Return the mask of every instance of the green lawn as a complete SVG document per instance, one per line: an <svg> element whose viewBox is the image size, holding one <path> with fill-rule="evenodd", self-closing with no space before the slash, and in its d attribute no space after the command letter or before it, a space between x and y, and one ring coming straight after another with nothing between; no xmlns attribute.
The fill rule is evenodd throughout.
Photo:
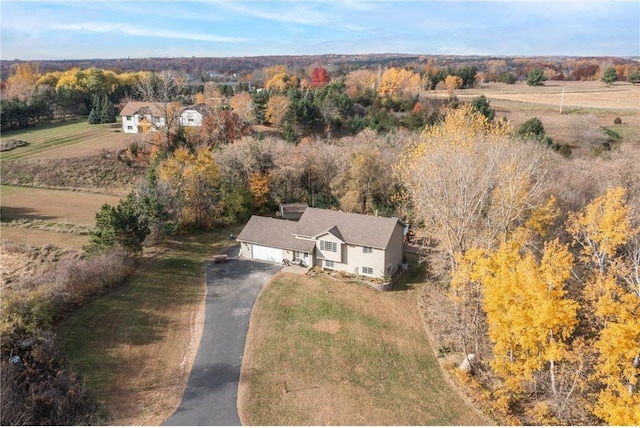
<svg viewBox="0 0 640 428"><path fill-rule="evenodd" d="M238 234L240 227L232 227L192 236L178 237L155 249L155 253L145 258L140 267L123 286L83 307L57 328L57 333L71 362L83 376L91 391L104 406L110 418L109 423L117 425L158 425L171 415L180 402L200 336L205 292L204 265L213 255L235 242L228 240L229 233Z"/></svg>
<svg viewBox="0 0 640 428"><path fill-rule="evenodd" d="M323 275L312 278L290 274L278 274L262 292L254 309L243 365L243 372L240 389L240 410L243 423L251 425L484 425L488 423L452 391L443 377L438 362L427 344L417 307L417 284L401 284L398 291L380 293L364 285L339 283ZM408 275L409 282L416 282L417 276Z"/></svg>
<svg viewBox="0 0 640 428"><path fill-rule="evenodd" d="M90 125L85 117L82 117L61 122L49 123L26 129L2 132L2 140L13 138L27 141L30 145L2 152L2 160L58 158L78 156L98 153L102 150L113 150L120 147L124 147L131 139L130 135L123 134L120 123Z"/></svg>

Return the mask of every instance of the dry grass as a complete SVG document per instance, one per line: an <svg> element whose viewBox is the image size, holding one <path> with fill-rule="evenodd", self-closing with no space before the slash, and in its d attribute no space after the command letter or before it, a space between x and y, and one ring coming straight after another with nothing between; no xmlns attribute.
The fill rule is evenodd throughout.
<svg viewBox="0 0 640 428"><path fill-rule="evenodd" d="M121 123L90 125L85 118L71 120L42 125L32 128L13 131L3 132L2 139L17 139L27 141L30 145L2 153L3 160L26 159L47 159L77 157L99 153L105 150L110 151L125 147L133 141L133 136L123 133Z"/></svg>
<svg viewBox="0 0 640 428"><path fill-rule="evenodd" d="M513 101L521 103L544 105L559 109L561 100L565 109L578 108L624 110L636 111L640 110L640 87L624 82L617 82L610 86L598 81L548 81L542 86L531 87L522 82L512 85L497 83L482 84L479 88L460 91L455 92L460 97L473 97L483 94L491 100Z"/></svg>
<svg viewBox="0 0 640 428"><path fill-rule="evenodd" d="M95 216L104 202L116 206L121 198L102 194L56 190L7 186L0 186L2 210L2 220L5 221L21 219L44 220L61 223L67 222L79 225L94 225Z"/></svg>
<svg viewBox="0 0 640 428"><path fill-rule="evenodd" d="M95 226L95 215L105 202L116 206L120 199L115 196L78 192L7 186L0 186L2 223L0 231L0 242L5 243L23 244L30 246L44 246L50 244L60 248L71 248L79 250L88 242L87 230Z"/></svg>
<svg viewBox="0 0 640 428"><path fill-rule="evenodd" d="M246 345L239 391L239 409L242 423L252 425L487 425L487 421L453 392L444 379L425 337L417 305L417 289L380 293L364 285L339 283L322 276L312 278L298 275L280 273L268 284L259 297L253 311Z"/></svg>

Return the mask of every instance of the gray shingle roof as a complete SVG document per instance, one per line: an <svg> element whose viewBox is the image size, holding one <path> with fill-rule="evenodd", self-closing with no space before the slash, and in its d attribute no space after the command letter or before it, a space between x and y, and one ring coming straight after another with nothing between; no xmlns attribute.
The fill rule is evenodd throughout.
<svg viewBox="0 0 640 428"><path fill-rule="evenodd" d="M294 233L303 236L314 237L326 232L334 233L336 228L339 235L336 235L346 243L384 249L390 240L396 226L400 220L396 218L382 217L328 210L308 207L296 225Z"/></svg>
<svg viewBox="0 0 640 428"><path fill-rule="evenodd" d="M296 251L311 252L315 246L315 242L296 238L293 232L298 223L290 221L253 215L236 239L239 241Z"/></svg>

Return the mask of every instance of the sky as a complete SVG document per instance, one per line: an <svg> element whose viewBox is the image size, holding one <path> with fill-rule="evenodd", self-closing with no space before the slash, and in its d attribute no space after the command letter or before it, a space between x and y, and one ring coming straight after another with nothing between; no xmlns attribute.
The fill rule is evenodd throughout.
<svg viewBox="0 0 640 428"><path fill-rule="evenodd" d="M521 56L556 55L579 56L640 56L640 0L558 0L552 1L522 0L471 1L457 0L440 1L346 0L300 1L237 0L148 1L144 0L50 1L0 0L0 58L30 60L65 59L171 57L224 57L282 55L396 53L434 55L476 55Z"/></svg>

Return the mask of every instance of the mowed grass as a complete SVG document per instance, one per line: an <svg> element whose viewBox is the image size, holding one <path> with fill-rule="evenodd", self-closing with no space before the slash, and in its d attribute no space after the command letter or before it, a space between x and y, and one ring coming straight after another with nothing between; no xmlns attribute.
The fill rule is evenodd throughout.
<svg viewBox="0 0 640 428"><path fill-rule="evenodd" d="M2 227L0 234L1 241L40 246L51 244L63 248L71 248L80 249L88 240L87 231L95 226L95 216L104 202L116 206L121 198L108 195L69 191L7 186L0 186L0 204Z"/></svg>
<svg viewBox="0 0 640 428"><path fill-rule="evenodd" d="M253 310L243 364L239 395L239 410L243 424L252 425L485 425L489 423L452 390L444 379L435 356L431 352L425 336L417 306L417 287L408 286L399 291L380 293L364 285L339 283L325 276L309 277L280 273L263 290Z"/></svg>
<svg viewBox="0 0 640 428"><path fill-rule="evenodd" d="M168 418L179 405L197 349L203 325L204 296L206 291L204 269L205 263L212 255L233 244L228 238L230 233L237 234L240 228L234 227L192 236L177 237L154 249L144 257L141 265L127 282L116 290L83 307L57 328L57 334L70 361L83 376L94 395L104 405L110 425L158 425Z"/></svg>
<svg viewBox="0 0 640 428"><path fill-rule="evenodd" d="M90 125L85 117L66 121L40 125L32 128L3 132L2 140L13 138L27 141L29 145L0 153L3 160L27 160L75 157L99 153L103 150L111 151L125 147L132 141L132 137L124 133L120 123Z"/></svg>

